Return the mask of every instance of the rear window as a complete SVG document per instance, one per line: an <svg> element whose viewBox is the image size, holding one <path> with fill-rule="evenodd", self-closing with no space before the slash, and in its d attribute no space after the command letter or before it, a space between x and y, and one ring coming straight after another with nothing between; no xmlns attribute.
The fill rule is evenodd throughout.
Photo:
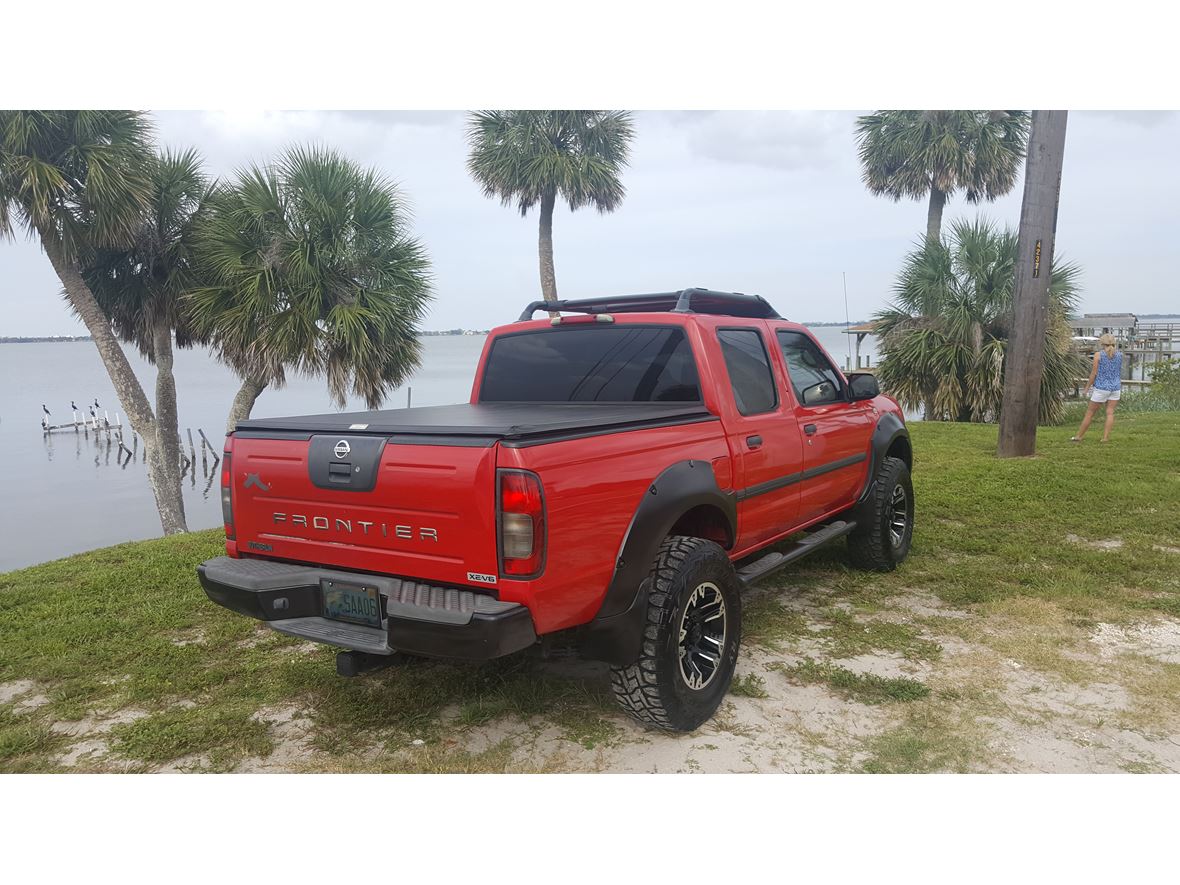
<svg viewBox="0 0 1180 885"><path fill-rule="evenodd" d="M758 331L749 329L724 329L718 331L718 337L727 367L736 404L740 414L744 416L763 413L774 409L777 405L777 393L766 349Z"/></svg>
<svg viewBox="0 0 1180 885"><path fill-rule="evenodd" d="M699 378L689 344L680 328L631 325L597 326L546 329L500 337L492 345L479 395L481 402L700 402Z"/></svg>

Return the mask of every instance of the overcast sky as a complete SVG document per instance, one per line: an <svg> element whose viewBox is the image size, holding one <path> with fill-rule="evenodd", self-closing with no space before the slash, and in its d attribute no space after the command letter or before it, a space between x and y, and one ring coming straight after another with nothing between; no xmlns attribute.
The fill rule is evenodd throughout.
<svg viewBox="0 0 1180 885"><path fill-rule="evenodd" d="M553 223L558 290L562 297L658 291L699 286L761 294L789 319L842 322L845 315L841 273L846 272L851 319L863 319L886 303L902 257L925 230L925 202L875 199L861 185L853 136L854 112L724 112L639 112L624 205L610 215L559 206ZM425 325L428 329L485 328L513 320L525 303L539 297L536 212L527 217L484 197L465 171L464 115L460 112L162 112L155 115L162 144L199 149L213 174L225 177L247 161L266 161L288 144L315 142L337 147L363 163L376 165L398 183L413 209L413 226L434 264L435 302ZM1070 114L1057 234L1058 254L1081 264L1084 311L1180 312L1180 285L1175 270L1180 234L1180 112L1080 112ZM0 244L0 335L85 334L58 294L61 286L37 244L23 239ZM943 229L955 218L984 215L1015 227L1019 219L1021 183L996 203L971 206L958 196L948 204Z"/></svg>

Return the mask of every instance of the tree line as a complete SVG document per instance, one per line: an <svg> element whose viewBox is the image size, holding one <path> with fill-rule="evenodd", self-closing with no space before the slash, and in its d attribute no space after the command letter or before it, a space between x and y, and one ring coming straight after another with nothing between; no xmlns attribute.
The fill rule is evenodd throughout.
<svg viewBox="0 0 1180 885"><path fill-rule="evenodd" d="M927 200L927 224L924 238L904 257L894 285L895 301L874 315L880 342L880 385L909 409L921 410L927 420L998 421L1001 410L1005 370L1015 323L1014 302L1018 235L985 219L955 222L944 237L941 220L947 200L960 191L971 204L995 200L1015 187L1027 150L1031 115L1025 110L886 110L857 118L855 134L864 183L871 193L899 200L906 198ZM1081 270L1075 263L1053 262L1047 302L1038 416L1042 423L1060 420L1063 392L1078 369L1076 354L1071 353L1068 318L1077 308Z"/></svg>

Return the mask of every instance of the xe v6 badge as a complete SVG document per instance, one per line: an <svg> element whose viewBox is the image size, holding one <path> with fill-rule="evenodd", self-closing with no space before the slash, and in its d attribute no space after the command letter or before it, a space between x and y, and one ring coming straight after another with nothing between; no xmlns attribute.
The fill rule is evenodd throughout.
<svg viewBox="0 0 1180 885"><path fill-rule="evenodd" d="M270 487L261 480L259 474L255 473L248 474L243 486L244 489L249 488L253 486L257 487L261 492L268 492Z"/></svg>
<svg viewBox="0 0 1180 885"><path fill-rule="evenodd" d="M333 450L336 457L341 459L345 457L350 453L351 449L350 445L347 440L339 440Z"/></svg>

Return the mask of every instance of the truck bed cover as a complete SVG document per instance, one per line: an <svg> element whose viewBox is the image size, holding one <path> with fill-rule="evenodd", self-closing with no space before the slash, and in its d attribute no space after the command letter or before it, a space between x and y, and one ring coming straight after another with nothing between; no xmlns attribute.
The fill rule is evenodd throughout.
<svg viewBox="0 0 1180 885"><path fill-rule="evenodd" d="M718 419L700 403L525 403L495 402L270 418L258 418L239 422L236 429L241 435L257 436L331 433L423 437L463 437L470 441L523 441L621 431Z"/></svg>

